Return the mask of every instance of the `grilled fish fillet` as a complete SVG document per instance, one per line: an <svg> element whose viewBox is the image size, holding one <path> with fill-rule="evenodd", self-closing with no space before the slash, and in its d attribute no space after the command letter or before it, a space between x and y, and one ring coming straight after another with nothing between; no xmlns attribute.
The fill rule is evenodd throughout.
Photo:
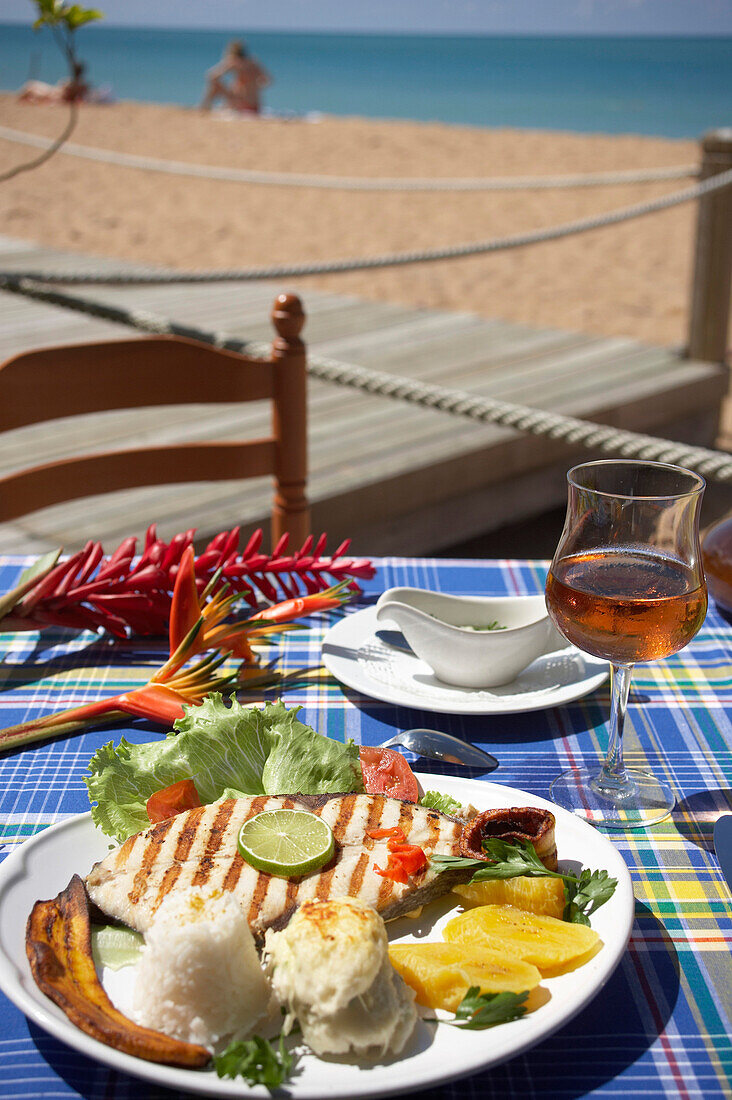
<svg viewBox="0 0 732 1100"><path fill-rule="evenodd" d="M427 854L458 855L463 823L434 810L380 795L346 794L259 796L222 801L182 813L132 837L94 866L86 881L89 897L105 914L145 933L163 899L174 892L201 885L233 893L258 940L267 929L283 929L300 904L307 899L325 900L340 896L356 897L373 906L386 921L398 917L449 891L455 885L471 878L471 871L448 871L438 874L429 866L403 885L376 874L374 863L385 869L389 858L385 840L372 840L367 831L398 826L405 832L407 843L420 845ZM328 865L298 880L277 877L258 871L241 859L237 849L237 837L242 824L260 812L280 808L306 809L322 817L333 830L337 851Z"/></svg>

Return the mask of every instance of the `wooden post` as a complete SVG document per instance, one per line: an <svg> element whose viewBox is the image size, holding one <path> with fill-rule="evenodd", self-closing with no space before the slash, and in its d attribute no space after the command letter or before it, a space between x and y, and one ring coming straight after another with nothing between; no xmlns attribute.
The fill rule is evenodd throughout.
<svg viewBox="0 0 732 1100"><path fill-rule="evenodd" d="M732 280L732 186L699 198L698 207L695 257L687 354L689 358L722 363L726 359ZM732 129L727 128L708 133L701 139L702 159L700 178L705 179L732 168Z"/></svg>
<svg viewBox="0 0 732 1100"><path fill-rule="evenodd" d="M278 334L273 343L272 356L275 365L274 382L273 430L278 443L278 454L275 474L276 488L272 522L272 543L273 549L282 534L289 532L295 548L299 548L310 532L310 512L305 490L307 473L307 387L305 346L299 335L306 320L300 299L296 295L281 294L275 300L271 317Z"/></svg>

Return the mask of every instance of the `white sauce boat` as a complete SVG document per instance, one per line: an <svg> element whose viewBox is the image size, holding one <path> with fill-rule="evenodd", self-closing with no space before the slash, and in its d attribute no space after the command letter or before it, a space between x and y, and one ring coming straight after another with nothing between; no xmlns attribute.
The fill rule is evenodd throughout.
<svg viewBox="0 0 732 1100"><path fill-rule="evenodd" d="M414 654L431 667L436 676L445 683L472 688L494 687L512 682L524 669L540 656L567 648L568 642L555 628L547 615L544 596L488 597L455 596L415 588L399 587L383 592L376 605L377 621L390 620L398 625ZM506 629L484 629L496 621Z"/></svg>

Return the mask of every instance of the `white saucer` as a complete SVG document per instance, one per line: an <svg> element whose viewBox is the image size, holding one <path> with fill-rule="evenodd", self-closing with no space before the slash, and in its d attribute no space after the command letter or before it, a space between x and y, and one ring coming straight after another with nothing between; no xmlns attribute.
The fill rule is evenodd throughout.
<svg viewBox="0 0 732 1100"><path fill-rule="evenodd" d="M438 680L429 666L417 658L401 639L401 644L390 644L389 637L398 642L402 637L398 632L384 630L376 619L376 607L371 607L345 616L328 631L323 641L322 656L324 665L341 683L363 694L382 701L440 713L483 714L509 714L548 708L581 698L601 685L609 675L609 665L570 646L563 650L538 658L511 683L494 688L474 689L452 686Z"/></svg>

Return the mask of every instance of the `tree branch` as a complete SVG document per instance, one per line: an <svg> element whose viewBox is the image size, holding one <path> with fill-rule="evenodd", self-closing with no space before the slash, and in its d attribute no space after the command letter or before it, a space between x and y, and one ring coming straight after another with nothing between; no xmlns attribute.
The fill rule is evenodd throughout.
<svg viewBox="0 0 732 1100"><path fill-rule="evenodd" d="M38 167L52 157L68 139L75 128L78 116L78 105L72 101L69 105L69 117L65 128L61 135L45 150L37 157L14 167L5 172L0 174L0 183L7 181L21 173Z"/></svg>

